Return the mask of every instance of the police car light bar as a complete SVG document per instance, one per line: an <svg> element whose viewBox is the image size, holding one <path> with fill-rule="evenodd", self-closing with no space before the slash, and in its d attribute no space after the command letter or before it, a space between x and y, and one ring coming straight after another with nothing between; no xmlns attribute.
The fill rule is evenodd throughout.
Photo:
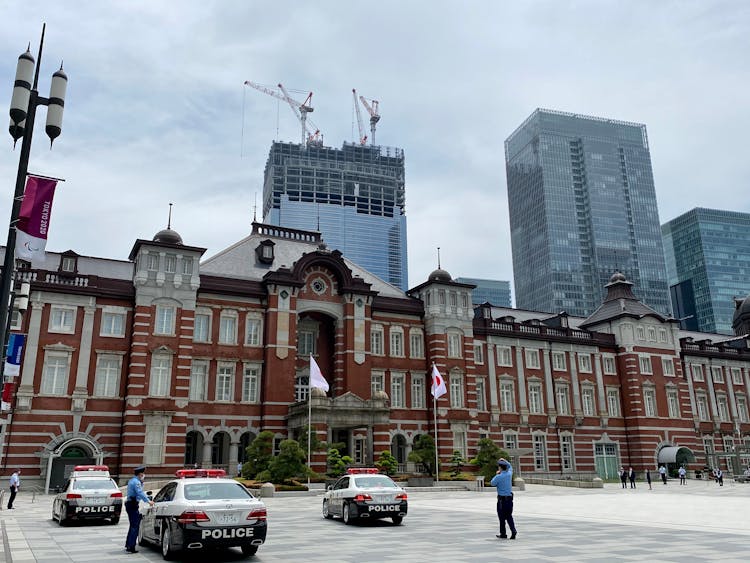
<svg viewBox="0 0 750 563"><path fill-rule="evenodd" d="M378 474L379 470L376 468L351 468L347 469L347 474Z"/></svg>
<svg viewBox="0 0 750 563"><path fill-rule="evenodd" d="M74 467L73 471L104 471L108 472L109 470L108 465L79 465Z"/></svg>
<svg viewBox="0 0 750 563"><path fill-rule="evenodd" d="M187 478L217 478L226 476L226 471L222 469L184 469L175 471L175 476L180 479Z"/></svg>

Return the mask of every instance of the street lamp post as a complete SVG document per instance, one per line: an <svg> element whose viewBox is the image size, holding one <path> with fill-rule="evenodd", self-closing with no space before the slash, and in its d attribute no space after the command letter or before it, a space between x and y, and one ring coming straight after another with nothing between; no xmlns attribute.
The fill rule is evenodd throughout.
<svg viewBox="0 0 750 563"><path fill-rule="evenodd" d="M50 148L55 138L60 135L64 105L64 99L67 86L67 77L61 66L52 76L49 98L39 97L37 89L46 25L44 23L36 65L29 48L19 56L10 111L10 124L9 131L14 140L14 147L17 139L22 138L18 169L0 286L0 345L3 353L0 359L0 376L4 372L5 354L9 331L9 316L12 312L11 291L15 269L16 226L19 218L27 174L36 110L39 105L48 105L46 128L46 132L50 139Z"/></svg>

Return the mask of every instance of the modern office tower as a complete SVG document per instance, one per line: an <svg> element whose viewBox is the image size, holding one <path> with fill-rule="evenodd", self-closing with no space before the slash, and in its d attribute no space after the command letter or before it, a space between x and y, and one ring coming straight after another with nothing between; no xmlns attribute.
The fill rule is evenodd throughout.
<svg viewBox="0 0 750 563"><path fill-rule="evenodd" d="M551 312L565 311L572 315L589 316L604 299L604 288L615 271L621 271L633 282L635 295L658 312L668 314L671 309L650 156L645 125L541 109L537 109L506 139L505 148L516 307Z"/></svg>
<svg viewBox="0 0 750 563"><path fill-rule="evenodd" d="M732 319L735 307L734 297L745 298L750 292L750 214L731 211L695 208L664 224L662 230L668 276L676 318L681 319L683 328L712 333L732 334ZM690 324L692 314L695 320Z"/></svg>
<svg viewBox="0 0 750 563"><path fill-rule="evenodd" d="M472 303L475 305L480 305L484 303L490 303L497 307L511 307L511 293L509 281L462 277L459 277L454 280L459 283L472 284L476 286L472 293Z"/></svg>
<svg viewBox="0 0 750 563"><path fill-rule="evenodd" d="M408 289L407 240L405 206L405 175L403 149L345 143L341 149L314 144L305 145L273 141L265 169L263 203L264 223L305 230L319 231L329 250L338 249L347 258L389 283L403 290Z"/></svg>

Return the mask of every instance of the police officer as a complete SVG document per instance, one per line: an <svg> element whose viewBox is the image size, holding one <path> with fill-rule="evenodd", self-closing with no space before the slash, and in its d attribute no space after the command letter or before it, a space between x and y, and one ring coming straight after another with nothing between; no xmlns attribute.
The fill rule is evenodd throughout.
<svg viewBox="0 0 750 563"><path fill-rule="evenodd" d="M498 459L498 469L490 484L496 487L497 493L497 512L500 524L500 533L495 536L499 538L508 538L506 531L506 520L511 532L510 540L516 539L517 533L512 514L513 510L512 476L513 472L511 465L503 458Z"/></svg>
<svg viewBox="0 0 750 563"><path fill-rule="evenodd" d="M134 477L129 480L127 487L127 495L125 505L129 521L129 528L126 540L125 550L130 553L137 553L136 542L140 523L142 516L139 511L139 501L148 502L151 507L155 503L147 496L143 490L142 484L145 477L146 468L142 465L134 469Z"/></svg>

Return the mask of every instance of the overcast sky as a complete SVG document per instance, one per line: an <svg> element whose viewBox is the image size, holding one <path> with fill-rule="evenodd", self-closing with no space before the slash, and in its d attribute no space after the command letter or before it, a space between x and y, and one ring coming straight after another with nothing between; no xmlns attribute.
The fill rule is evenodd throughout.
<svg viewBox="0 0 750 563"><path fill-rule="evenodd" d="M647 124L661 223L697 206L750 211L748 139L750 128L750 1L591 1L587 2L435 1L213 1L43 2L31 0L0 0L0 92L9 107L17 58L29 44L36 59L42 23L47 23L39 91L47 97L51 75L63 61L69 80L62 133L51 152L44 128L47 108L39 108L29 171L67 179L56 193L47 250L75 250L78 254L126 259L136 238L150 238L167 224L168 202L174 203L172 226L188 245L207 247L206 258L249 234L256 197L260 205L264 164L273 139L298 141L300 127L289 107L242 84L246 80L314 92L312 117L330 147L355 140L351 89L381 102L377 143L404 148L406 156L406 198L410 287L420 284L436 266L436 247L441 247L442 266L454 276L513 280L503 142L537 106ZM0 221L8 220L20 151L7 133L0 155Z"/></svg>

